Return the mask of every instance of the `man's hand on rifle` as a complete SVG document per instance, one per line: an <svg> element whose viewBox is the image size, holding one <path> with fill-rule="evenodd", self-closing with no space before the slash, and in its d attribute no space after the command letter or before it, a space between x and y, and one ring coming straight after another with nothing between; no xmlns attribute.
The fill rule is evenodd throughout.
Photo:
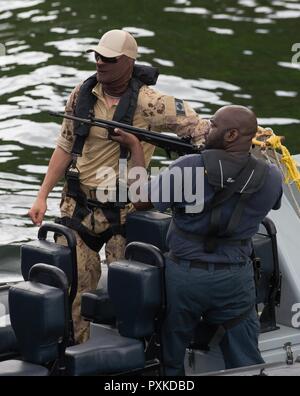
<svg viewBox="0 0 300 396"><path fill-rule="evenodd" d="M143 148L139 139L135 136L120 129L116 128L114 131L114 135L111 135L111 139L115 141L129 149L131 153L131 158L132 166L135 167L141 167L145 168L145 161Z"/></svg>
<svg viewBox="0 0 300 396"><path fill-rule="evenodd" d="M136 167L141 168L145 168L145 160L143 148L141 143L137 137L118 128L114 130L114 135L111 135L111 139L117 142L122 145L123 145L131 151L131 162L132 168ZM132 202L134 206L137 210L147 210L152 208L154 206L149 202ZM129 185L137 181L138 181L142 184L148 183L148 179L147 174L145 180L138 175L135 177L137 178L129 179Z"/></svg>
<svg viewBox="0 0 300 396"><path fill-rule="evenodd" d="M116 128L115 130L114 128L114 134L109 135L113 141L115 141L129 149L131 151L132 151L136 148L141 146L141 144L138 138L132 134L124 131L120 129Z"/></svg>

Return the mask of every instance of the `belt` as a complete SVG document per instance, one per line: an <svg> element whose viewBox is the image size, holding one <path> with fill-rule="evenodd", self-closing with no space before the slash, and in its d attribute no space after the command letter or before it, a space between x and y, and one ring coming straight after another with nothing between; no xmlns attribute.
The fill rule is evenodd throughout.
<svg viewBox="0 0 300 396"><path fill-rule="evenodd" d="M199 260L184 260L190 263L190 268L195 268L204 270L209 271L212 267L213 266L215 271L222 270L231 269L234 265L241 267L245 265L245 263L229 264L231 263L210 263ZM168 253L167 256L168 257L173 261L178 264L180 264L181 259L178 257L172 254Z"/></svg>
<svg viewBox="0 0 300 396"><path fill-rule="evenodd" d="M97 199L97 189L95 188L91 189L82 185L81 184L81 189L86 195L88 204L90 208L110 209L114 209L119 208L124 209L126 206L130 204L130 202L109 202L111 201L106 202L102 202Z"/></svg>
<svg viewBox="0 0 300 396"><path fill-rule="evenodd" d="M103 203L99 201L90 199L88 199L87 202L89 207L92 208L108 209L112 209L112 210L116 208L116 203L113 203L109 202Z"/></svg>

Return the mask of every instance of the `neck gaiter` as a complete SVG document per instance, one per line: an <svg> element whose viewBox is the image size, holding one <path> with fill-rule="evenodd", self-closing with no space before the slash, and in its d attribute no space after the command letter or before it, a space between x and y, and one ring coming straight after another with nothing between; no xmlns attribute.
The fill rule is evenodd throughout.
<svg viewBox="0 0 300 396"><path fill-rule="evenodd" d="M127 88L133 72L134 60L124 55L118 59L117 63L97 63L96 67L97 69L97 80L102 84L104 92L112 96L116 97L120 97L125 92Z"/></svg>

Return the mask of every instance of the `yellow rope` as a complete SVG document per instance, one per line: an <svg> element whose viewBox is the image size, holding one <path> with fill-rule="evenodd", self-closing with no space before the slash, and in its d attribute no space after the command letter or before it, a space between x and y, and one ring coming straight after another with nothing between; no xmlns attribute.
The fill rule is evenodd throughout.
<svg viewBox="0 0 300 396"><path fill-rule="evenodd" d="M260 146L262 148L270 148L274 150L280 150L282 155L280 161L284 166L285 172L284 170L285 182L286 184L290 184L295 183L295 184L300 192L300 173L298 169L296 161L292 157L289 151L282 143L282 137L274 134L272 130L259 127L257 137L253 139L253 144ZM258 139L262 136L267 137L266 141L261 141Z"/></svg>

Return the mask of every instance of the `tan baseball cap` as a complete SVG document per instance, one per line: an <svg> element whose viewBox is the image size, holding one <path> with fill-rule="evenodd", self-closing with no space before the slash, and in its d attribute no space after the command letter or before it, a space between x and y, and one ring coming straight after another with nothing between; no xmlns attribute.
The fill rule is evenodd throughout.
<svg viewBox="0 0 300 396"><path fill-rule="evenodd" d="M96 52L105 57L110 58L125 55L133 59L137 59L137 52L138 48L137 43L133 36L127 32L122 30L110 30L103 35L100 40L97 46L89 48L86 52Z"/></svg>

